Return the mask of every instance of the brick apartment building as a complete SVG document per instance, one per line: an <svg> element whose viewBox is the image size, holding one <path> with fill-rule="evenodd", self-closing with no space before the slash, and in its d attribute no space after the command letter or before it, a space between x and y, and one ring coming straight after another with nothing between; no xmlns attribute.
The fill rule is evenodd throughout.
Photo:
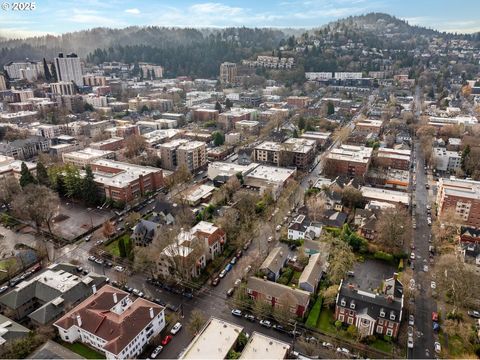
<svg viewBox="0 0 480 360"><path fill-rule="evenodd" d="M273 165L286 167L289 166L294 166L300 169L308 169L315 157L315 148L316 144L315 140L299 138L291 138L283 143L279 143L268 141L266 141L256 146L253 153L253 161Z"/></svg>
<svg viewBox="0 0 480 360"><path fill-rule="evenodd" d="M403 285L397 278L397 273L393 277L384 281L382 292L378 294L367 290L359 289L357 285L341 281L336 299L335 318L345 324L350 325L355 325L359 332L363 336L370 336L376 334L389 336L395 338L397 337L401 322L403 313Z"/></svg>
<svg viewBox="0 0 480 360"><path fill-rule="evenodd" d="M388 148L379 148L376 156L375 163L380 166L387 168L389 167L394 169L405 170L409 170L410 164L411 154L411 150L396 149Z"/></svg>
<svg viewBox="0 0 480 360"><path fill-rule="evenodd" d="M327 162L325 168L326 174L332 176L344 175L352 177L363 177L368 170L370 164L372 152L373 149L367 147L351 145L341 145L340 147L331 150L327 157Z"/></svg>
<svg viewBox="0 0 480 360"><path fill-rule="evenodd" d="M312 99L306 96L290 96L285 99L288 105L288 106L296 108L303 108L308 107L312 100Z"/></svg>
<svg viewBox="0 0 480 360"><path fill-rule="evenodd" d="M193 121L198 122L202 122L213 121L217 122L218 120L219 115L219 111L214 109L201 108L197 108L192 110L192 117Z"/></svg>
<svg viewBox="0 0 480 360"><path fill-rule="evenodd" d="M462 221L463 225L474 226L472 227L480 228L480 182L478 181L458 179L453 178L449 179L440 178L438 182L437 198L436 202L438 206L437 212L439 215L443 215L448 211L453 211Z"/></svg>
<svg viewBox="0 0 480 360"><path fill-rule="evenodd" d="M90 165L94 174L94 180L107 198L120 202L129 202L142 196L149 191L154 191L160 189L164 184L162 169L150 167L130 164L109 160L102 159L92 162Z"/></svg>

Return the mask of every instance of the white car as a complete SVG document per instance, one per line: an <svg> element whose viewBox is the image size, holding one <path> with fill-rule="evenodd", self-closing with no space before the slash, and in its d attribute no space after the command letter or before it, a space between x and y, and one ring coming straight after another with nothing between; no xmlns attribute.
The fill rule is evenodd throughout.
<svg viewBox="0 0 480 360"><path fill-rule="evenodd" d="M423 271L426 272L428 272L429 268L428 269L428 265L424 265L423 267Z"/></svg>
<svg viewBox="0 0 480 360"><path fill-rule="evenodd" d="M248 274L249 272L252 268L251 264L250 266L249 264L245 269L245 274Z"/></svg>
<svg viewBox="0 0 480 360"><path fill-rule="evenodd" d="M177 322L172 328L170 332L170 333L174 335L178 333L182 327L182 324L179 322Z"/></svg>
<svg viewBox="0 0 480 360"><path fill-rule="evenodd" d="M408 348L412 349L414 347L413 336L409 336L408 339L407 344Z"/></svg>
<svg viewBox="0 0 480 360"><path fill-rule="evenodd" d="M411 260L415 260L416 257L414 252L411 252L410 257Z"/></svg>
<svg viewBox="0 0 480 360"><path fill-rule="evenodd" d="M277 225L276 228L276 230L277 232L281 230L281 225Z"/></svg>
<svg viewBox="0 0 480 360"><path fill-rule="evenodd" d="M439 342L435 342L434 344L434 348L436 353L440 353L441 351L441 346Z"/></svg>
<svg viewBox="0 0 480 360"><path fill-rule="evenodd" d="M234 309L231 311L232 315L240 317L242 316L242 314L241 310L237 309Z"/></svg>
<svg viewBox="0 0 480 360"><path fill-rule="evenodd" d="M220 278L222 278L226 275L227 271L224 269L224 271L223 269L219 275Z"/></svg>
<svg viewBox="0 0 480 360"><path fill-rule="evenodd" d="M237 287L241 284L242 280L241 279L237 279L234 284L234 287Z"/></svg>
<svg viewBox="0 0 480 360"><path fill-rule="evenodd" d="M265 327L270 328L271 328L272 325L270 321L266 320L260 320L259 324Z"/></svg>
<svg viewBox="0 0 480 360"><path fill-rule="evenodd" d="M160 346L157 346L153 352L152 351L151 358L153 358L153 359L157 357L163 349L163 346L159 345Z"/></svg>
<svg viewBox="0 0 480 360"><path fill-rule="evenodd" d="M116 266L115 265L114 270L118 272L122 272L126 269L124 267L120 266Z"/></svg>
<svg viewBox="0 0 480 360"><path fill-rule="evenodd" d="M269 236L271 237L268 237L267 242L269 243L273 241L273 236Z"/></svg>
<svg viewBox="0 0 480 360"><path fill-rule="evenodd" d="M431 287L432 289L436 289L436 282L435 281L431 281Z"/></svg>
<svg viewBox="0 0 480 360"><path fill-rule="evenodd" d="M348 349L344 348L338 348L335 350L339 353L342 353L346 355L349 355L350 353L350 351Z"/></svg>
<svg viewBox="0 0 480 360"><path fill-rule="evenodd" d="M414 315L409 315L409 319L408 324L411 326L415 325L414 324Z"/></svg>

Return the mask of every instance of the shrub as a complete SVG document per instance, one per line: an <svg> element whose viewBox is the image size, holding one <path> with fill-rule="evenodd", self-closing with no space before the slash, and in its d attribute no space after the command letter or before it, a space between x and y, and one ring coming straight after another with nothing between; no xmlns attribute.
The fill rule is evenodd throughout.
<svg viewBox="0 0 480 360"><path fill-rule="evenodd" d="M294 270L290 268L286 268L281 275L277 281L279 283L284 285L288 285L289 281L290 282L293 275Z"/></svg>
<svg viewBox="0 0 480 360"><path fill-rule="evenodd" d="M376 251L374 254L374 258L380 260L382 260L388 262L393 262L394 260L394 259L393 255L382 251Z"/></svg>
<svg viewBox="0 0 480 360"><path fill-rule="evenodd" d="M400 271L400 272L404 270L404 263L403 259L400 259L398 267L398 271Z"/></svg>

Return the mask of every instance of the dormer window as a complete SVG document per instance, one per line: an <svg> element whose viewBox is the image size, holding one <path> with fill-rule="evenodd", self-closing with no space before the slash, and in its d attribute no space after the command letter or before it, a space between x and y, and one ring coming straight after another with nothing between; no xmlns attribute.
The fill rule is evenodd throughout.
<svg viewBox="0 0 480 360"><path fill-rule="evenodd" d="M390 320L395 320L395 314L396 313L392 312L390 314Z"/></svg>
<svg viewBox="0 0 480 360"><path fill-rule="evenodd" d="M380 310L380 317L385 317L385 312L383 308Z"/></svg>
<svg viewBox="0 0 480 360"><path fill-rule="evenodd" d="M355 303L353 300L350 304L350 308L353 309L355 309Z"/></svg>
<svg viewBox="0 0 480 360"><path fill-rule="evenodd" d="M341 302L341 306L346 306L346 302L344 298L342 298L340 304Z"/></svg>

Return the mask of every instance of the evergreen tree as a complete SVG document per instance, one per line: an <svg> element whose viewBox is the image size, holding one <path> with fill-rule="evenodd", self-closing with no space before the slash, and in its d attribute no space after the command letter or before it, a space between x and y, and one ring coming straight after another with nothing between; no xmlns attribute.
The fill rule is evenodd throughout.
<svg viewBox="0 0 480 360"><path fill-rule="evenodd" d="M469 169L467 169L466 162L466 161L468 158L471 151L470 146L471 145L466 145L462 153L461 160L461 167L464 172L468 175L470 175Z"/></svg>
<svg viewBox="0 0 480 360"><path fill-rule="evenodd" d="M94 175L90 166L86 166L85 170L86 174L82 182L82 195L83 199L87 205L95 205L97 202L97 187L94 180Z"/></svg>
<svg viewBox="0 0 480 360"><path fill-rule="evenodd" d="M53 64L52 68L51 77L51 81L54 82L58 82L58 76L56 72L56 68Z"/></svg>
<svg viewBox="0 0 480 360"><path fill-rule="evenodd" d="M298 127L300 130L304 130L305 128L305 119L302 117L301 116L298 123Z"/></svg>
<svg viewBox="0 0 480 360"><path fill-rule="evenodd" d="M125 258L127 256L125 242L123 237L121 237L118 241L118 245L119 253L120 257Z"/></svg>
<svg viewBox="0 0 480 360"><path fill-rule="evenodd" d="M42 162L38 162L37 165L36 174L37 172L37 182L42 185L44 185L48 187L50 186L50 180L46 168Z"/></svg>
<svg viewBox="0 0 480 360"><path fill-rule="evenodd" d="M220 113L222 112L222 108L221 104L217 101L215 105L215 110L216 110Z"/></svg>
<svg viewBox="0 0 480 360"><path fill-rule="evenodd" d="M19 181L22 188L23 188L30 184L36 184L37 182L35 178L30 171L27 166L23 161L21 164L21 174L20 181Z"/></svg>
<svg viewBox="0 0 480 360"><path fill-rule="evenodd" d="M297 130L298 129L294 129L292 137L294 138L298 138L299 136Z"/></svg>
<svg viewBox="0 0 480 360"><path fill-rule="evenodd" d="M328 102L327 105L327 115L333 115L335 112L334 104L332 102Z"/></svg>
<svg viewBox="0 0 480 360"><path fill-rule="evenodd" d="M215 133L214 131L213 138L215 146L220 146L224 144L225 139L224 135L220 132L216 131Z"/></svg>
<svg viewBox="0 0 480 360"><path fill-rule="evenodd" d="M225 102L225 106L227 109L231 109L232 106L233 108L233 104L232 102L228 97Z"/></svg>
<svg viewBox="0 0 480 360"><path fill-rule="evenodd" d="M43 58L43 63L45 78L47 82L50 82L52 78L52 76L51 74L45 58Z"/></svg>

